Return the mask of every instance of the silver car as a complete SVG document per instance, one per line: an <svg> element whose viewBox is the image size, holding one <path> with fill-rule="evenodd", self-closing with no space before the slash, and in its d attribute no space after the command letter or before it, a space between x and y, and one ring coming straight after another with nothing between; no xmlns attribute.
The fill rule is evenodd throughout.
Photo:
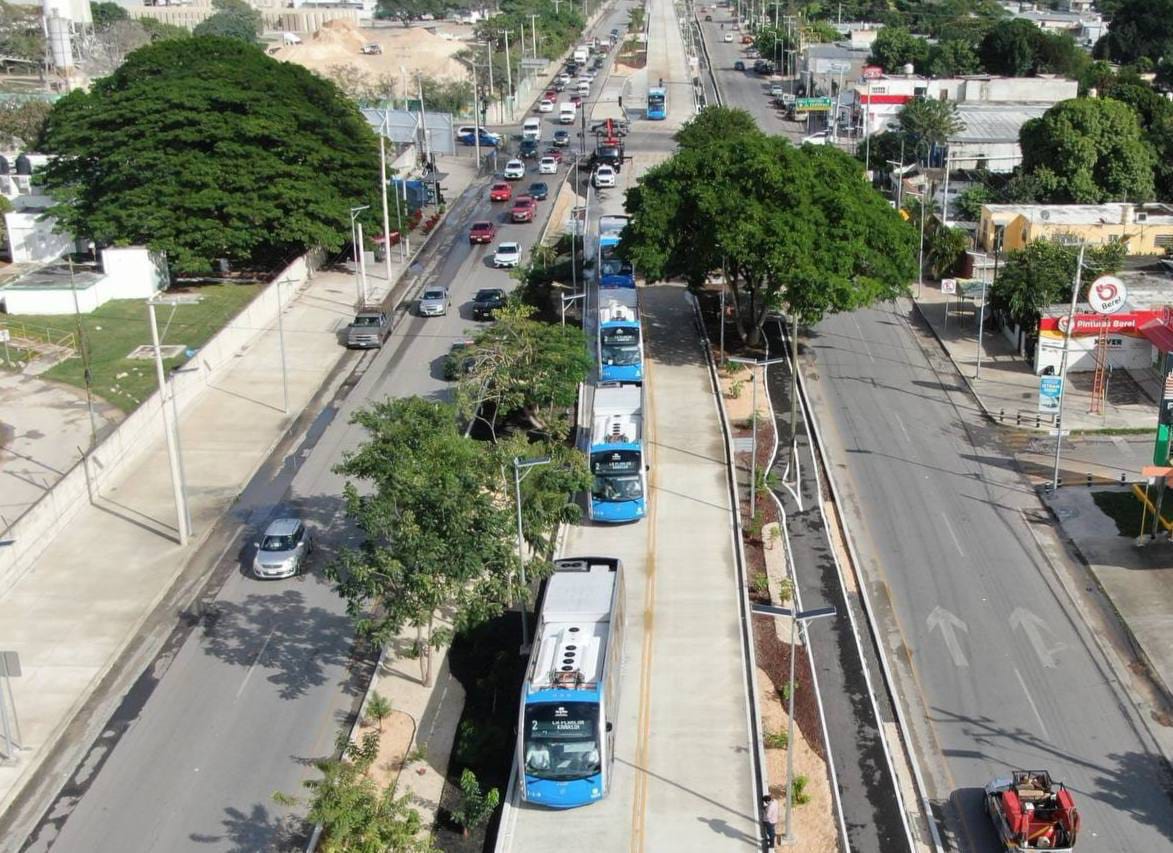
<svg viewBox="0 0 1173 853"><path fill-rule="evenodd" d="M257 551L253 565L253 572L256 577L266 579L291 577L300 573L303 562L312 549L312 536L300 519L290 518L282 518L271 521L260 542L256 543Z"/></svg>
<svg viewBox="0 0 1173 853"><path fill-rule="evenodd" d="M419 300L418 311L420 316L445 316L449 307L449 298L447 290L442 287L429 287L424 290Z"/></svg>

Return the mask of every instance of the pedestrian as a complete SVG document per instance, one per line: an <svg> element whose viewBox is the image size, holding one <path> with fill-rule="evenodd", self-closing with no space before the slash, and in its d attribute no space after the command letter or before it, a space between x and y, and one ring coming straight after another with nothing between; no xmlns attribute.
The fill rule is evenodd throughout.
<svg viewBox="0 0 1173 853"><path fill-rule="evenodd" d="M777 803L768 792L762 799L762 826L764 833L767 847L772 849L776 844L776 827L779 816Z"/></svg>

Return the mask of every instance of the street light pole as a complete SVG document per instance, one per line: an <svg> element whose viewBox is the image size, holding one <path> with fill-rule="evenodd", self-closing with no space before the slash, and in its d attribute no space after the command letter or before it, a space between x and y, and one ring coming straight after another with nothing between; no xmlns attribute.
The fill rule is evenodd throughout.
<svg viewBox="0 0 1173 853"><path fill-rule="evenodd" d="M1081 285L1081 276L1086 245L1081 243L1078 257L1066 330L1059 374L1060 382L1058 401L1058 409L1055 422L1056 442L1053 476L1051 490L1057 489L1059 482L1059 472L1061 460L1062 422L1066 388L1066 373L1069 354L1070 342L1075 322L1075 317L1079 293Z"/></svg>
<svg viewBox="0 0 1173 853"><path fill-rule="evenodd" d="M980 379L980 373L983 351L983 339L987 284L986 278L983 271L982 282L982 304L981 313L979 317L979 325L977 355L977 361L974 380ZM998 261L998 253L1001 247L1001 233L999 230L995 244L995 262L994 279L996 280Z"/></svg>
<svg viewBox="0 0 1173 853"><path fill-rule="evenodd" d="M168 415L167 398L167 384L165 378L155 308L156 303L153 298L147 300L148 313L154 353L165 439L170 469L177 520L177 530L180 547L186 546L189 533L187 521L188 513L186 502L185 488L176 441Z"/></svg>
<svg viewBox="0 0 1173 853"><path fill-rule="evenodd" d="M498 31L503 33L505 41L505 50L508 92L507 97L509 113L509 120L513 122L514 114L514 101L511 64L509 42L509 30Z"/></svg>
<svg viewBox="0 0 1173 853"><path fill-rule="evenodd" d="M379 142L380 150L381 199L383 223L383 238L385 273L389 292L392 279L392 270L390 256L390 244L389 207L387 193L387 176L385 142L385 138L389 120L389 111L385 109L383 122L380 128ZM398 198L396 194L397 220L399 211Z"/></svg>
<svg viewBox="0 0 1173 853"><path fill-rule="evenodd" d="M548 464L552 461L550 457L538 457L522 461L519 457L514 457L513 462L515 486L518 553L521 585L524 591L528 586L525 571L525 562L522 517L522 503L520 489L522 478L520 471L542 465ZM528 646L527 610L528 606L523 593L521 602L522 646L523 652Z"/></svg>
<svg viewBox="0 0 1173 853"><path fill-rule="evenodd" d="M283 307L281 295L281 289L284 279L280 279L276 284L275 290L277 305L277 321L279 336L279 346L282 374L283 396L283 413L288 414L289 410L289 402L286 355L283 326ZM177 437L178 435L178 419L177 421Z"/></svg>
<svg viewBox="0 0 1173 853"><path fill-rule="evenodd" d="M352 235L353 257L355 265L356 285L356 294L359 305L361 306L363 301L363 289L360 276L360 260L359 256L360 250L360 241L359 232L356 223L357 215L364 210L369 209L370 204L351 208L350 212Z"/></svg>
<svg viewBox="0 0 1173 853"><path fill-rule="evenodd" d="M576 293L572 295L565 295L561 296L561 325L565 327L566 307L567 303L584 298L586 294L585 293L579 294Z"/></svg>

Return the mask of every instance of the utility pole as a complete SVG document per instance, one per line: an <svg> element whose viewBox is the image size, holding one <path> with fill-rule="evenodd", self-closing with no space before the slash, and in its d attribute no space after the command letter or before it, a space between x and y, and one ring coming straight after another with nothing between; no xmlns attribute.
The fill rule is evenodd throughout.
<svg viewBox="0 0 1173 853"><path fill-rule="evenodd" d="M470 63L473 75L474 115L474 141L475 155L477 171L479 172L481 165L480 145L479 141L482 130L480 116L478 92L478 81L475 61Z"/></svg>
<svg viewBox="0 0 1173 853"><path fill-rule="evenodd" d="M70 284L75 312L75 321L79 355L82 359L88 411L91 430L91 449L97 445L97 437L96 418L93 403L92 386L92 374L80 314L72 257L68 257L68 261L70 277Z"/></svg>
<svg viewBox="0 0 1173 853"><path fill-rule="evenodd" d="M982 282L983 282L982 291L982 305L981 314L979 318L977 361L974 380L980 379L980 373L983 350L983 338L987 288L987 282L983 271ZM998 265L998 256L1001 246L1001 230L996 228L997 235L995 242L995 259L994 282L996 280Z"/></svg>
<svg viewBox="0 0 1173 853"><path fill-rule="evenodd" d="M387 193L387 177L385 140L387 128L389 121L389 111L384 109L384 118L379 134L380 154L381 196L383 224L383 239L385 272L389 292L392 280L392 271L390 253L389 207ZM398 196L396 194L397 210L397 223L399 218Z"/></svg>
<svg viewBox="0 0 1173 853"><path fill-rule="evenodd" d="M1067 383L1066 376L1071 336L1074 328L1076 311L1081 282L1081 277L1086 244L1081 242L1079 251L1066 330L1059 374L1060 382L1058 401L1058 409L1055 422L1056 440L1054 467L1051 491L1057 489L1059 482L1059 472L1061 460L1062 422Z"/></svg>
<svg viewBox="0 0 1173 853"><path fill-rule="evenodd" d="M536 14L530 14L531 22L531 30L533 53L535 60L538 56L536 25Z"/></svg>
<svg viewBox="0 0 1173 853"><path fill-rule="evenodd" d="M509 115L509 120L513 122L514 116L514 99L509 42L509 30L498 31L503 33L505 41L505 48L507 79L507 85L508 91L507 95Z"/></svg>
<svg viewBox="0 0 1173 853"><path fill-rule="evenodd" d="M177 445L168 414L167 397L167 385L164 372L155 308L156 303L153 297L147 300L149 321L155 357L156 372L160 398L160 412L162 417L177 519L178 542L181 547L186 546L189 534L187 522L188 513L186 503L185 486L179 461Z"/></svg>
<svg viewBox="0 0 1173 853"><path fill-rule="evenodd" d="M426 125L424 100L422 88L422 78L417 73L417 83L419 98L419 119L425 157L425 161L430 163L431 158L430 144L428 138L428 131ZM477 126L479 127L479 121Z"/></svg>
<svg viewBox="0 0 1173 853"><path fill-rule="evenodd" d="M522 503L520 489L522 479L521 470L548 464L552 461L550 457L538 457L525 460L515 457L513 463L515 484L517 535L520 578L523 590L528 587L525 571L525 565L522 514ZM523 592L521 604L522 638L522 652L528 647L527 611L528 605Z"/></svg>
<svg viewBox="0 0 1173 853"><path fill-rule="evenodd" d="M486 43L488 56L489 94L489 98L492 99L494 94L494 87L492 63L492 45L491 40ZM499 121L502 121L500 105L498 101L498 108L497 112Z"/></svg>

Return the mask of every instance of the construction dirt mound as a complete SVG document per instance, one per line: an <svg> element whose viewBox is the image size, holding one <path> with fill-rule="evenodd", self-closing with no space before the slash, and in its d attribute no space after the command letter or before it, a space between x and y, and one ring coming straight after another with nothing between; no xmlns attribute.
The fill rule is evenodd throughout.
<svg viewBox="0 0 1173 853"><path fill-rule="evenodd" d="M332 77L340 67L351 66L350 72L365 75L373 82L389 76L398 81L404 78L411 82L417 73L443 80L469 80L469 71L453 57L468 46L465 41L454 36L438 34L422 27L362 29L347 21L328 21L316 32L298 44L284 45L271 51L276 59L300 64L326 77ZM382 50L381 54L362 54L362 48L368 44L378 44Z"/></svg>

